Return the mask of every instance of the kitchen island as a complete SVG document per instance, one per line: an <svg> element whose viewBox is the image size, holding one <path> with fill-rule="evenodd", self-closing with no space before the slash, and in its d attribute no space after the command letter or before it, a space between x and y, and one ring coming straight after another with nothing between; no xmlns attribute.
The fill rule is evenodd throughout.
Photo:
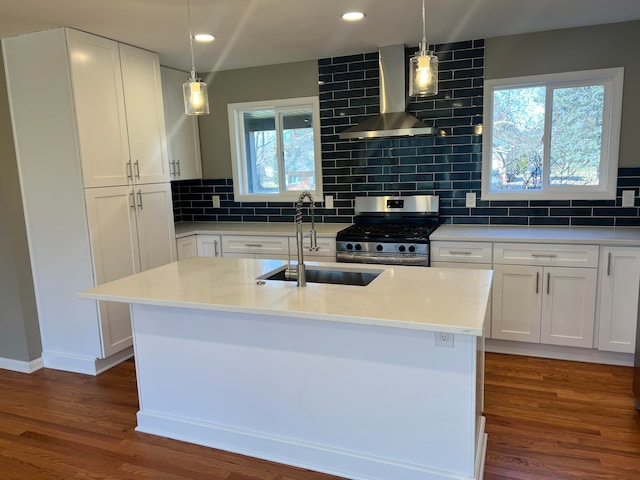
<svg viewBox="0 0 640 480"><path fill-rule="evenodd" d="M124 302L132 304L133 335L140 406L137 430L355 479L481 479L486 445L483 411L484 322L491 281L490 271L334 264L307 265L307 269L358 270L377 277L366 286L311 283L301 289L293 282L265 279L267 273L284 267L282 261L193 257L83 291L79 295L84 298Z"/></svg>

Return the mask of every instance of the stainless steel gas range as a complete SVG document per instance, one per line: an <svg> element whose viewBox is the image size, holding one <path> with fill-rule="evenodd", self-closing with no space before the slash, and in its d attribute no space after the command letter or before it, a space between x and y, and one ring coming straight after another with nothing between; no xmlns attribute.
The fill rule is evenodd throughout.
<svg viewBox="0 0 640 480"><path fill-rule="evenodd" d="M355 224L337 233L336 240L336 258L338 262L398 265L429 266L429 235L438 227L439 213L439 196L418 195L414 196L387 196L355 197Z"/></svg>

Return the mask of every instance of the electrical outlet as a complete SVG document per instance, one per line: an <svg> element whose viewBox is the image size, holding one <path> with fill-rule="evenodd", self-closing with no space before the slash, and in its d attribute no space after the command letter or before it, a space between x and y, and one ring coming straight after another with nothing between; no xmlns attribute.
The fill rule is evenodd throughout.
<svg viewBox="0 0 640 480"><path fill-rule="evenodd" d="M635 202L635 190L623 190L622 195L622 207L633 207Z"/></svg>
<svg viewBox="0 0 640 480"><path fill-rule="evenodd" d="M325 208L330 209L334 208L334 200L333 196L329 195L328 195L324 197L325 207Z"/></svg>
<svg viewBox="0 0 640 480"><path fill-rule="evenodd" d="M466 207L469 208L475 208L476 206L476 193L474 192L467 192L466 195Z"/></svg>
<svg viewBox="0 0 640 480"><path fill-rule="evenodd" d="M212 199L213 208L219 208L221 207L220 202L220 196L216 195L214 195L213 194Z"/></svg>
<svg viewBox="0 0 640 480"><path fill-rule="evenodd" d="M445 332L435 332L435 345L438 346L452 348L454 347L454 334Z"/></svg>

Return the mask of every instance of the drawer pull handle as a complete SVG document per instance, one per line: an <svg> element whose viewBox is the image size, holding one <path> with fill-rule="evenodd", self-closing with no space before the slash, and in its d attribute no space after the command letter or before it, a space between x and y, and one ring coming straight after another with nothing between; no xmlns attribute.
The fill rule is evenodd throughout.
<svg viewBox="0 0 640 480"><path fill-rule="evenodd" d="M247 247L258 247L256 248L262 247L262 244L250 244L248 243L244 245Z"/></svg>
<svg viewBox="0 0 640 480"><path fill-rule="evenodd" d="M536 288L535 293L538 294L539 292L539 279L540 273L538 272L536 272Z"/></svg>
<svg viewBox="0 0 640 480"><path fill-rule="evenodd" d="M531 256L535 258L540 257L544 257L553 258L557 257L557 254L549 253L538 253L536 254L532 253Z"/></svg>
<svg viewBox="0 0 640 480"><path fill-rule="evenodd" d="M449 253L452 255L470 255L473 253L470 251L450 251Z"/></svg>
<svg viewBox="0 0 640 480"><path fill-rule="evenodd" d="M551 294L550 293L550 272L548 272L547 277L547 295Z"/></svg>
<svg viewBox="0 0 640 480"><path fill-rule="evenodd" d="M607 268L607 276L610 276L611 274L611 264L612 256L611 252L608 253Z"/></svg>

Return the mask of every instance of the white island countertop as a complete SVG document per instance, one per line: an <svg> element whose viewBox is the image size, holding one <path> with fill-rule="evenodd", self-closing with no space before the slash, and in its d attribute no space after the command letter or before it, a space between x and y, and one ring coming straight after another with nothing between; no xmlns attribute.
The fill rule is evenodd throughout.
<svg viewBox="0 0 640 480"><path fill-rule="evenodd" d="M79 292L81 298L160 306L273 315L320 320L482 336L492 276L492 271L397 266L340 264L307 262L307 269L317 267L335 270L382 271L368 286L348 286L307 282L307 287L297 287L296 282L269 280L260 283L257 278L286 264L284 261L231 258L192 257Z"/></svg>

